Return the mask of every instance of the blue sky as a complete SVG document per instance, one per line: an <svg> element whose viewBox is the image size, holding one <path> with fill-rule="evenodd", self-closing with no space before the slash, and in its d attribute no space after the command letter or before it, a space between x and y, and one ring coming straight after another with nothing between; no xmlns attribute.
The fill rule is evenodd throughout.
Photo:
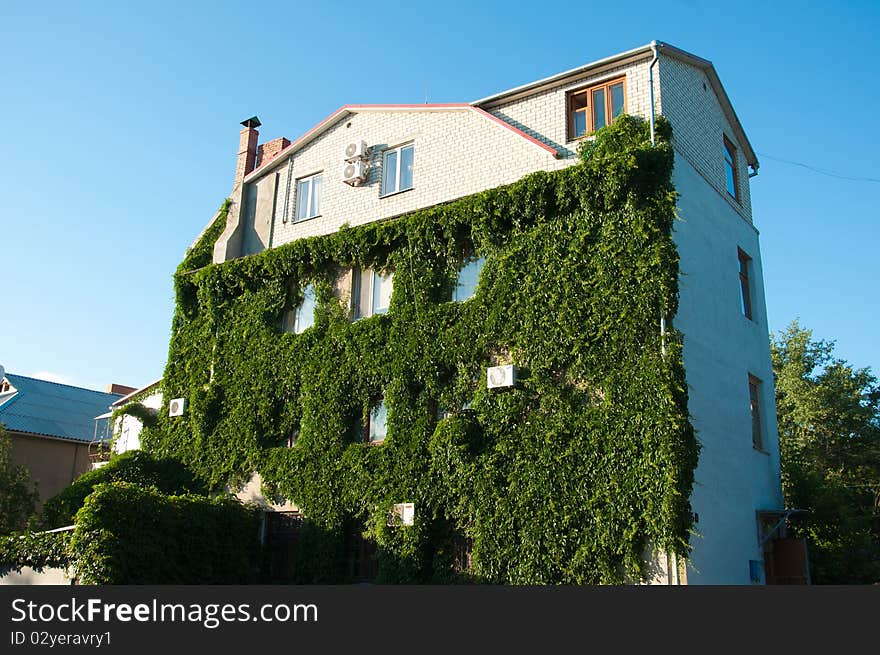
<svg viewBox="0 0 880 655"><path fill-rule="evenodd" d="M162 376L173 308L172 272L188 247L231 189L240 121L256 113L262 121L261 139L295 138L344 103L433 102L470 101L659 39L712 60L760 159L760 175L752 180L752 204L761 242L770 329L777 331L797 317L819 337L838 340L837 355L880 372L878 339L878 182L843 180L772 159L785 159L846 176L878 179L880 83L880 3L714 3L687 1L609 3L509 2L499 3L312 3L150 2L136 8L89 2L18 3L0 8L0 198L0 262L5 278L0 291L0 363L11 372L49 377L97 389L112 381L139 386Z"/></svg>

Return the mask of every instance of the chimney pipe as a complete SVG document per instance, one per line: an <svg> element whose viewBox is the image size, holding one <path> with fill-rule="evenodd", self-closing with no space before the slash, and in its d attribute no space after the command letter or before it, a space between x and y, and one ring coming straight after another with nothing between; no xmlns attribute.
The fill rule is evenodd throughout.
<svg viewBox="0 0 880 655"><path fill-rule="evenodd" d="M240 133L240 140L235 178L235 186L240 185L247 174L254 170L256 162L257 148L259 133L256 128L262 125L256 115L241 122L243 128Z"/></svg>

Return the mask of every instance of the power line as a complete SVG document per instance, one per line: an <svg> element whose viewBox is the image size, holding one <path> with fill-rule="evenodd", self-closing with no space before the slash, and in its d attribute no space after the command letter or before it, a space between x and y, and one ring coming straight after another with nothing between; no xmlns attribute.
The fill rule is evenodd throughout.
<svg viewBox="0 0 880 655"><path fill-rule="evenodd" d="M880 179L876 178L851 176L841 174L824 169L822 169L806 164L781 158L775 157L765 153L756 153L761 157L779 162L804 168L819 174L840 179L865 182L880 183Z"/></svg>

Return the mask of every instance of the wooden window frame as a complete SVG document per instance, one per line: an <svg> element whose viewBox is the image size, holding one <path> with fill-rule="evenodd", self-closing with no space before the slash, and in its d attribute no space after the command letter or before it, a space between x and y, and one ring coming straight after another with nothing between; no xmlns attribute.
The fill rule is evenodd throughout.
<svg viewBox="0 0 880 655"><path fill-rule="evenodd" d="M611 79L601 83L573 90L567 94L566 107L568 130L568 142L583 139L596 131L594 115L592 108L592 93L602 88L605 92L606 126L616 118L612 114L612 106L610 88L618 84L622 84L623 94L623 108L622 113L626 113L628 109L628 98L626 80L626 76ZM585 132L580 135L575 135L575 114L579 111L584 111L586 119L586 125ZM581 110L573 110L574 98L585 95L587 101L585 107Z"/></svg>
<svg viewBox="0 0 880 655"><path fill-rule="evenodd" d="M740 248L737 248L739 265L739 273L741 296L741 303L744 316L750 320L753 320L752 296L752 289L750 271L752 258Z"/></svg>
<svg viewBox="0 0 880 655"><path fill-rule="evenodd" d="M725 182L725 188L727 192L732 198L738 202L740 201L740 185L737 162L737 148L727 136L723 134L724 158L725 174L724 178ZM727 169L729 166L732 172L733 188L733 194L728 187L727 180Z"/></svg>
<svg viewBox="0 0 880 655"><path fill-rule="evenodd" d="M750 373L748 376L749 388L749 398L752 439L753 448L764 453L764 432L760 393L761 389L761 380Z"/></svg>

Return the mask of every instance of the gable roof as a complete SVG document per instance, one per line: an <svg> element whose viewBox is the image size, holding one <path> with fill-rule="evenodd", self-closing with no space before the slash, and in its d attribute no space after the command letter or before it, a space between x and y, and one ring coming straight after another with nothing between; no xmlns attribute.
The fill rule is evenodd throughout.
<svg viewBox="0 0 880 655"><path fill-rule="evenodd" d="M460 111L473 113L492 123L521 137L555 157L561 156L557 150L510 124L494 116L483 109L468 103L427 103L425 104L351 104L342 106L290 144L262 166L258 167L245 176L244 182L250 182L283 163L288 157L308 144L345 118L358 113L402 111L417 112Z"/></svg>
<svg viewBox="0 0 880 655"><path fill-rule="evenodd" d="M756 170L759 165L756 154L740 122L711 62L662 41L654 41L648 44L614 55L505 91L468 103L382 104L350 104L342 106L279 152L274 157L245 176L244 181L251 182L286 161L288 157L304 147L347 116L359 113L373 111L471 111L522 137L556 157L561 156L557 150L485 110L499 104L538 93L544 90L558 86L589 73L599 72L605 68L639 60L652 55L655 48L658 53L675 58L701 69L705 72L738 141L742 146L748 164Z"/></svg>
<svg viewBox="0 0 880 655"><path fill-rule="evenodd" d="M95 417L105 412L114 401L120 398L120 394L113 394L7 373L5 377L17 392L0 406L0 422L10 431L80 442L90 442L94 439Z"/></svg>

